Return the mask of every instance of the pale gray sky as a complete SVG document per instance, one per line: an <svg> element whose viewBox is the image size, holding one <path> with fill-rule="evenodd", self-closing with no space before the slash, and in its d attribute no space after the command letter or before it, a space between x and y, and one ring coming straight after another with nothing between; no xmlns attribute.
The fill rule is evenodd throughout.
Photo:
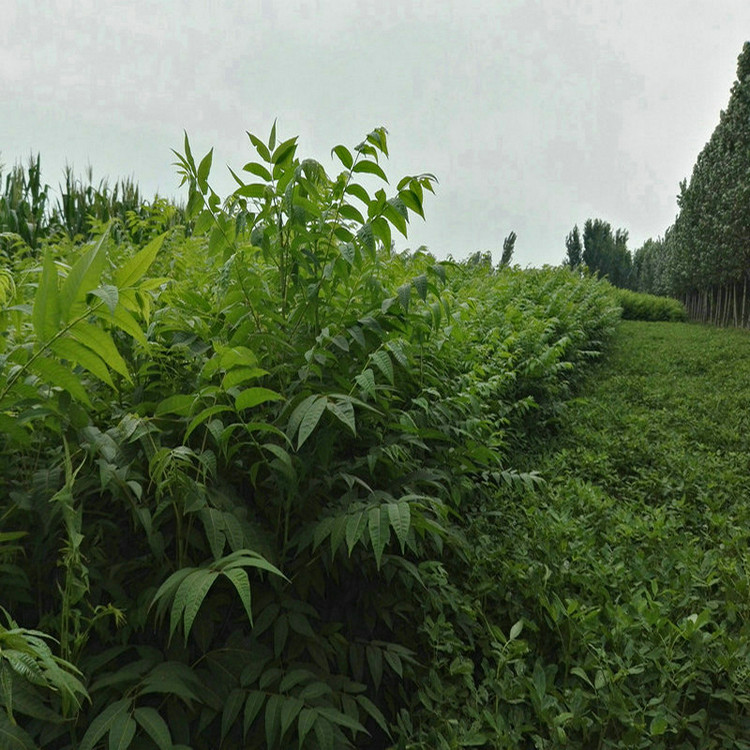
<svg viewBox="0 0 750 750"><path fill-rule="evenodd" d="M406 173L434 172L440 181L436 197L426 200L426 224L415 217L406 246L427 245L439 258L490 249L498 261L504 236L513 229L518 235L514 260L524 265L558 264L565 255L564 238L573 225L595 216L630 230L630 249L663 232L675 217L678 182L687 176L726 104L743 42L750 36L750 3L746 0L382 0L231 0L209 2L194 0L0 0L0 160L6 167L39 150L45 181L56 187L67 160L80 175L90 163L96 178L134 176L146 194L179 195L171 148L182 149L182 130L187 130L196 155L215 147L213 181L222 196L234 185L223 164L238 169L251 157L246 129L266 137L275 117L281 136L300 135L300 154L316 157L332 172L331 147L341 142L352 147L376 125L389 129L391 158L385 169L393 183Z"/></svg>

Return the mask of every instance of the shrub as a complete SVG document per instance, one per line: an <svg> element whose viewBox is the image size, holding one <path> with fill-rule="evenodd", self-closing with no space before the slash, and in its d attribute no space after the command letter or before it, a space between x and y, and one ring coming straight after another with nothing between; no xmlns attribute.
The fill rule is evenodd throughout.
<svg viewBox="0 0 750 750"><path fill-rule="evenodd" d="M622 307L622 318L628 320L659 321L684 321L688 318L683 304L675 299L621 289L617 289L616 294L617 303Z"/></svg>

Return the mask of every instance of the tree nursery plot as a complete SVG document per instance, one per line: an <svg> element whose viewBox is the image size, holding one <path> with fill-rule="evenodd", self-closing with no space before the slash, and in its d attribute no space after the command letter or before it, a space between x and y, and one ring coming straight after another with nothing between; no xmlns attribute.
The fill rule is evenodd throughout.
<svg viewBox="0 0 750 750"><path fill-rule="evenodd" d="M481 256L464 263L438 262L426 252L392 252L392 230L404 235L436 181L427 173L386 185L387 132L376 128L358 147L335 146L336 175L297 154L296 139L278 140L274 126L267 140L248 134L254 157L235 174L237 189L223 202L210 186L212 151L196 161L187 138L177 160L190 193L184 213L159 204L94 216L83 233L51 225L45 236L3 233L0 275L0 592L0 745L15 748L314 748L557 747L573 741L592 747L709 747L706 730L725 743L745 735L745 522L739 498L748 480L728 459L748 454L729 419L710 421L721 391L732 414L748 391L739 367L720 370L721 344L703 344L700 367L736 378L731 387L702 382L690 335L704 330L668 324L621 329L611 363L595 372L605 390L583 405L569 400L614 330L621 312L610 284L564 269L495 268ZM647 330L675 342L672 358L646 361L623 349ZM696 385L689 398L667 409L669 379ZM538 449L562 425L561 442L551 451ZM599 430L597 407L619 423Z"/></svg>

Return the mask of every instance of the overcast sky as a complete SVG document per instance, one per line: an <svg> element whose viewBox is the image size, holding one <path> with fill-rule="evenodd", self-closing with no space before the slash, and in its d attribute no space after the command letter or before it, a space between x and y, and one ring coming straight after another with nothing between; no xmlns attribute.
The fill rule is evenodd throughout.
<svg viewBox="0 0 750 750"><path fill-rule="evenodd" d="M440 258L490 250L498 261L504 237L513 229L518 235L514 260L523 265L558 264L565 255L564 238L574 224L595 216L630 231L630 249L663 232L674 220L679 181L687 176L726 106L743 42L750 34L749 0L431 0L232 0L205 2L178 0L0 0L0 161L7 167L40 151L44 181L57 186L67 161L81 174L90 163L95 179L133 176L148 195L180 196L171 148L181 149L185 129L198 156L215 146L212 181L224 196L234 185L224 165L240 168L251 157L246 129L266 137L276 117L280 136L300 135L300 152L335 170L329 149L340 142L353 147L376 125L388 127L391 159L385 167L393 186L403 174L432 172L440 179L437 195L426 200L426 224L415 218L403 247L425 245Z"/></svg>

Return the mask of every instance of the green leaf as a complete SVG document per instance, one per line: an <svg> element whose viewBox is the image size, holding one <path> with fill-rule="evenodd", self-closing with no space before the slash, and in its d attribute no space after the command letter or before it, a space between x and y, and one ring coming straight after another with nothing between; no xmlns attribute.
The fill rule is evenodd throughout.
<svg viewBox="0 0 750 750"><path fill-rule="evenodd" d="M195 429L211 417L219 413L223 413L231 410L231 408L227 406L218 404L204 409L193 418L185 432L183 441L186 441Z"/></svg>
<svg viewBox="0 0 750 750"><path fill-rule="evenodd" d="M282 164L288 159L292 157L296 149L297 136L296 136L283 142L276 148L271 157L271 162L275 165Z"/></svg>
<svg viewBox="0 0 750 750"><path fill-rule="evenodd" d="M369 716L375 720L375 721L386 734L390 737L391 735L388 725L384 716L380 710L374 705L370 699L363 695L356 696L356 700Z"/></svg>
<svg viewBox="0 0 750 750"><path fill-rule="evenodd" d="M372 226L370 223L366 223L361 226L357 233L357 238L372 257L376 251L376 245L375 238Z"/></svg>
<svg viewBox="0 0 750 750"><path fill-rule="evenodd" d="M265 720L266 746L268 748L276 747L277 740L280 740L280 713L282 697L273 693L266 703L265 712Z"/></svg>
<svg viewBox="0 0 750 750"><path fill-rule="evenodd" d="M25 730L11 722L5 711L0 711L0 747L4 750L38 750L39 747Z"/></svg>
<svg viewBox="0 0 750 750"><path fill-rule="evenodd" d="M248 131L246 132L251 142L259 155L264 161L269 162L271 161L270 153L267 146L256 136Z"/></svg>
<svg viewBox="0 0 750 750"><path fill-rule="evenodd" d="M355 380L364 393L372 397L375 397L375 379L373 370L371 368L367 368L359 375L355 376Z"/></svg>
<svg viewBox="0 0 750 750"><path fill-rule="evenodd" d="M314 729L320 750L334 750L334 733L332 724L325 718L318 714L315 721Z"/></svg>
<svg viewBox="0 0 750 750"><path fill-rule="evenodd" d="M61 388L66 391L74 398L87 406L92 406L88 394L81 381L72 371L55 360L45 357L38 357L29 366L30 370L39 376L45 383Z"/></svg>
<svg viewBox="0 0 750 750"><path fill-rule="evenodd" d="M383 216L391 222L404 237L407 237L408 233L407 225L408 221L408 212L402 201L398 198L390 198L383 207Z"/></svg>
<svg viewBox="0 0 750 750"><path fill-rule="evenodd" d="M181 416L187 416L191 411L196 398L194 395L176 394L168 397L159 403L154 412L155 416L159 416L170 413L177 414Z"/></svg>
<svg viewBox="0 0 750 750"><path fill-rule="evenodd" d="M97 316L126 332L133 338L144 346L148 346L148 342L140 326L133 316L122 304L118 304L113 315L108 309L100 309L95 312Z"/></svg>
<svg viewBox="0 0 750 750"><path fill-rule="evenodd" d="M115 272L115 283L120 289L134 286L146 273L153 262L165 239L167 233L166 232L152 239L144 248L131 258L119 269Z"/></svg>
<svg viewBox="0 0 750 750"><path fill-rule="evenodd" d="M86 294L97 285L105 263L105 255L102 250L108 232L104 232L96 244L84 253L72 267L62 284L60 292L60 314L63 321L69 320L78 302L85 300Z"/></svg>
<svg viewBox="0 0 750 750"><path fill-rule="evenodd" d="M245 536L240 522L234 514L230 512L224 512L224 525L225 523L224 533L230 548L233 552L241 550L245 547Z"/></svg>
<svg viewBox="0 0 750 750"><path fill-rule="evenodd" d="M251 173L259 177L267 182L272 182L272 176L266 167L259 163L255 162L248 162L243 166L243 170Z"/></svg>
<svg viewBox="0 0 750 750"><path fill-rule="evenodd" d="M335 400L329 399L325 407L356 436L356 425L354 408L350 399L344 397Z"/></svg>
<svg viewBox="0 0 750 750"><path fill-rule="evenodd" d="M367 207L371 203L371 199L365 188L357 183L352 182L345 188L345 193L353 195L362 201Z"/></svg>
<svg viewBox="0 0 750 750"><path fill-rule="evenodd" d="M176 591L184 579L196 569L188 567L177 570L168 577L161 585L152 599L150 607L157 603L157 618L161 617L169 601L173 599Z"/></svg>
<svg viewBox="0 0 750 750"><path fill-rule="evenodd" d="M303 709L304 705L303 701L294 697L285 697L281 706L280 716L281 734L281 739Z"/></svg>
<svg viewBox="0 0 750 750"><path fill-rule="evenodd" d="M395 503L387 503L387 509L390 523L396 534L401 546L402 552L404 551L410 527L410 507L408 502L404 501L400 501Z"/></svg>
<svg viewBox="0 0 750 750"><path fill-rule="evenodd" d="M55 341L50 348L56 355L62 359L68 360L73 365L78 364L108 385L109 387L114 388L114 384L109 373L107 366L101 358L90 349L71 338L65 337Z"/></svg>
<svg viewBox="0 0 750 750"><path fill-rule="evenodd" d="M253 691L249 693L246 701L244 710L243 727L244 735L246 735L250 727L256 719L266 700L266 693L259 691Z"/></svg>
<svg viewBox="0 0 750 750"><path fill-rule="evenodd" d="M222 388L226 390L235 387L248 381L253 380L268 374L267 371L257 367L236 367L227 372L222 380Z"/></svg>
<svg viewBox="0 0 750 750"><path fill-rule="evenodd" d="M327 398L317 395L312 395L304 400L295 410L290 418L289 426L293 428L290 434L290 438L294 439L294 434L298 424L299 428L297 450L305 442L315 428L326 408Z"/></svg>
<svg viewBox="0 0 750 750"><path fill-rule="evenodd" d="M201 161L197 171L197 178L198 184L202 192L206 192L208 188L207 181L210 171L212 163L213 149L212 147Z"/></svg>
<svg viewBox="0 0 750 750"><path fill-rule="evenodd" d="M387 508L384 506L378 506L370 509L368 513L368 529L373 550L375 555L377 568L380 569L383 551L390 538L389 521L387 513Z"/></svg>
<svg viewBox="0 0 750 750"><path fill-rule="evenodd" d="M375 162L367 160L360 160L353 166L352 171L355 173L369 173L377 176L387 183L388 180L382 168Z"/></svg>
<svg viewBox="0 0 750 750"><path fill-rule="evenodd" d="M193 236L203 236L207 231L213 227L214 223L214 218L212 213L208 210L203 210L198 216L194 222L193 231Z"/></svg>
<svg viewBox="0 0 750 750"><path fill-rule="evenodd" d="M229 370L236 367L245 367L252 368L257 366L258 362L257 355L251 350L243 346L236 346L236 347L221 349L219 356L219 364L222 369Z"/></svg>
<svg viewBox="0 0 750 750"><path fill-rule="evenodd" d="M137 726L135 721L131 716L126 713L121 713L113 721L109 734L109 750L126 750L130 745L135 735Z"/></svg>
<svg viewBox="0 0 750 750"><path fill-rule="evenodd" d="M255 183L253 184L245 185L235 190L235 195L253 199L266 199L271 197L272 193L270 189L267 185L260 183Z"/></svg>
<svg viewBox="0 0 750 750"><path fill-rule="evenodd" d="M58 271L49 248L45 253L42 272L34 301L32 312L32 323L39 341L46 342L58 332L60 323L60 304L58 286Z"/></svg>
<svg viewBox="0 0 750 750"><path fill-rule="evenodd" d="M200 510L200 517L203 524L212 554L215 560L220 558L223 552L226 541L224 530L224 516L222 512L214 508L207 507Z"/></svg>
<svg viewBox="0 0 750 750"><path fill-rule="evenodd" d="M224 571L239 567L253 567L264 570L287 580L283 573L271 563L258 553L248 549L244 549L231 553L220 560L214 562L213 568L220 571Z"/></svg>
<svg viewBox="0 0 750 750"><path fill-rule="evenodd" d="M238 411L251 408L270 401L274 401L283 400L284 397L279 393L264 387L253 387L240 392L235 400L235 406Z"/></svg>
<svg viewBox="0 0 750 750"><path fill-rule="evenodd" d="M92 720L79 745L77 750L93 750L96 745L105 734L110 731L117 718L122 715L126 715L130 707L130 701L126 699L122 699L110 704L97 716Z"/></svg>
<svg viewBox="0 0 750 750"><path fill-rule="evenodd" d="M333 708L329 707L322 707L318 709L319 714L328 718L331 722L350 729L354 732L360 732L368 733L364 726L360 722L344 713ZM377 679L376 684L380 683L380 679ZM381 676L382 674L382 663L381 665ZM379 652L381 650L375 649Z"/></svg>
<svg viewBox="0 0 750 750"><path fill-rule="evenodd" d="M394 374L393 365L390 356L387 351L381 349L372 354L371 360L385 376L390 383L394 384Z"/></svg>
<svg viewBox="0 0 750 750"><path fill-rule="evenodd" d="M371 645L367 645L365 650L369 669L376 690L378 690L382 679L383 669L383 656L382 651L379 647L375 647Z"/></svg>
<svg viewBox="0 0 750 750"><path fill-rule="evenodd" d="M428 284L427 276L423 274L414 278L412 283L418 294L423 301L427 300L426 299Z"/></svg>
<svg viewBox="0 0 750 750"><path fill-rule="evenodd" d="M221 729L221 740L223 741L234 723L240 711L245 700L245 692L239 688L234 688L229 694L225 700L222 714Z"/></svg>
<svg viewBox="0 0 750 750"><path fill-rule="evenodd" d="M139 690L140 696L153 693L165 695L174 695L180 698L186 703L199 700L195 690L200 690L201 684L189 666L181 662L173 661L165 661L156 665L142 681Z"/></svg>
<svg viewBox="0 0 750 750"><path fill-rule="evenodd" d="M120 354L110 334L98 327L81 320L76 323L68 332L74 339L92 350L107 363L108 367L124 377L128 382L132 382L126 363Z"/></svg>
<svg viewBox="0 0 750 750"><path fill-rule="evenodd" d="M521 619L516 622L511 628L509 635L509 639L510 641L514 640L519 637L523 629L523 620ZM572 668L570 672L573 672ZM585 678L585 671L584 676Z"/></svg>
<svg viewBox="0 0 750 750"><path fill-rule="evenodd" d="M422 200L416 192L410 189L399 190L399 197L404 204L406 206L424 219Z"/></svg>
<svg viewBox="0 0 750 750"><path fill-rule="evenodd" d="M340 215L345 219L362 224L366 221L360 211L350 204L342 204L339 210Z"/></svg>
<svg viewBox="0 0 750 750"><path fill-rule="evenodd" d="M392 235L390 225L382 216L372 220L371 224L375 235L381 242L384 249L388 252L390 252L392 244Z"/></svg>
<svg viewBox="0 0 750 750"><path fill-rule="evenodd" d="M315 709L311 708L304 708L300 713L298 719L298 726L299 748L301 749L307 736L317 720L317 713Z"/></svg>
<svg viewBox="0 0 750 750"><path fill-rule="evenodd" d="M141 707L134 710L134 716L136 720L143 728L160 750L170 750L173 744L170 731L166 723L159 713L154 708L148 707Z"/></svg>
<svg viewBox="0 0 750 750"><path fill-rule="evenodd" d="M664 734L668 728L668 721L664 715L658 715L653 718L650 725L649 729L651 736L658 736Z"/></svg>
<svg viewBox="0 0 750 750"><path fill-rule="evenodd" d="M331 154L336 155L346 169L350 170L353 164L353 158L351 153L344 145L337 145L332 149Z"/></svg>
<svg viewBox="0 0 750 750"><path fill-rule="evenodd" d="M253 621L251 599L251 589L247 573L244 569L238 568L234 568L223 572L223 575L230 580L235 587L242 603L252 627Z"/></svg>
<svg viewBox="0 0 750 750"><path fill-rule="evenodd" d="M199 569L186 578L180 585L176 593L172 608L172 613L182 611L183 615L184 638L186 643L193 623L203 601L219 574L215 571L203 569ZM174 629L170 627L170 636Z"/></svg>
<svg viewBox="0 0 750 750"><path fill-rule="evenodd" d="M102 300L113 315L119 302L119 291L117 287L112 285L103 285L90 291L92 295Z"/></svg>
<svg viewBox="0 0 750 750"><path fill-rule="evenodd" d="M350 515L346 527L346 539L349 556L353 549L356 544L361 538L367 526L368 519L365 511L361 510Z"/></svg>

